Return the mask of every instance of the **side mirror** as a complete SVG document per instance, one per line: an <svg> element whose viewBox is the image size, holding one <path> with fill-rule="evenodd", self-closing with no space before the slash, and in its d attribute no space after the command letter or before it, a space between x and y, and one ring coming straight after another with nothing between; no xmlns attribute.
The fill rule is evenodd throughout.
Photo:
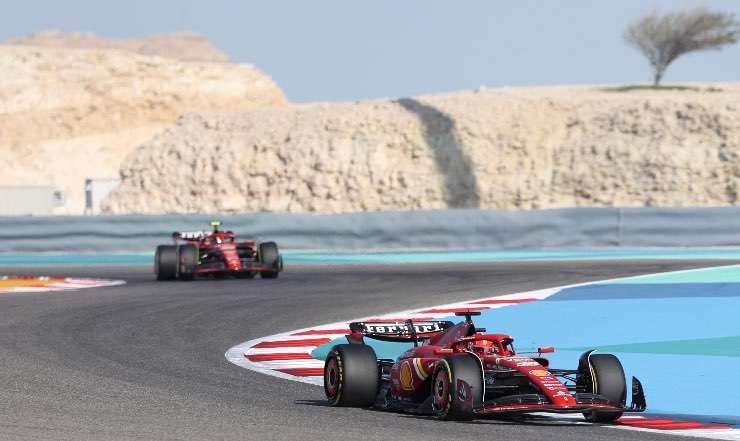
<svg viewBox="0 0 740 441"><path fill-rule="evenodd" d="M539 353L551 353L555 352L555 348L553 347L542 347L538 348L538 350Z"/></svg>

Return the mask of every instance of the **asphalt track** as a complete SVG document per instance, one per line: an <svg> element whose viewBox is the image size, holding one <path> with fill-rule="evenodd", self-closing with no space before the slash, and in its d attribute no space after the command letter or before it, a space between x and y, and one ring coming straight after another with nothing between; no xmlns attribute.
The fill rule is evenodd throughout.
<svg viewBox="0 0 740 441"><path fill-rule="evenodd" d="M443 423L430 418L358 409L327 408L321 388L251 372L229 363L223 354L231 346L254 338L341 320L488 296L632 275L740 263L735 261L634 261L478 263L406 265L293 265L276 280L224 280L185 282L155 282L150 267L85 267L3 268L3 274L90 277L124 279L127 285L67 292L0 294L0 439L323 439L327 440L404 438L409 439L614 440L688 439L671 435L531 420L525 421L479 420L472 423Z"/></svg>

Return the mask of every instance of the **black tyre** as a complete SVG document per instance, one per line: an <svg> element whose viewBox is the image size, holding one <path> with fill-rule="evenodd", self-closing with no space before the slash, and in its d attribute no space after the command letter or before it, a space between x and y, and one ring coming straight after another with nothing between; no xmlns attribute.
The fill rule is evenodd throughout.
<svg viewBox="0 0 740 441"><path fill-rule="evenodd" d="M443 357L437 364L432 379L432 384L433 410L439 419L451 421L470 421L476 416L472 407L483 402L484 387L482 371L479 363L474 357L464 354ZM462 389L460 379L470 387L469 391Z"/></svg>
<svg viewBox="0 0 740 441"><path fill-rule="evenodd" d="M164 280L174 280L177 276L178 263L177 250L177 246L171 245L161 245L157 247L155 254L154 269L157 280L163 281Z"/></svg>
<svg viewBox="0 0 740 441"><path fill-rule="evenodd" d="M362 344L341 344L333 347L326 358L324 370L324 390L331 406L340 407L369 407L373 405L379 392L380 384L380 373L375 352L372 347Z"/></svg>
<svg viewBox="0 0 740 441"><path fill-rule="evenodd" d="M267 279L272 279L277 278L282 267L282 260L279 254L277 244L273 242L265 242L259 244L259 250L260 262L266 267L272 269L260 272L261 277Z"/></svg>
<svg viewBox="0 0 740 441"><path fill-rule="evenodd" d="M613 402L624 406L626 402L627 387L623 367L617 357L611 354L593 354L587 359L590 366L589 372L582 372L582 362L579 366L579 381L593 393L601 395ZM615 421L624 414L620 411L592 411L583 413L586 420L592 422L608 422Z"/></svg>
<svg viewBox="0 0 740 441"><path fill-rule="evenodd" d="M180 245L177 250L178 266L178 279L186 281L191 281L195 279L198 262L198 251L196 247L192 245Z"/></svg>

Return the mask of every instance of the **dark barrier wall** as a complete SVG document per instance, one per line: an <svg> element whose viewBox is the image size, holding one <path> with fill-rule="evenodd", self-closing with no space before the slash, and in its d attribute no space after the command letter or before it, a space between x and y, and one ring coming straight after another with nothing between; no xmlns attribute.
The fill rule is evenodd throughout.
<svg viewBox="0 0 740 441"><path fill-rule="evenodd" d="M359 213L334 215L281 214L262 213L225 216L201 215L55 217L0 217L0 252L118 252L153 251L157 244L171 243L171 233L176 230L208 230L210 220L223 221L223 229L232 230L241 237L276 241L282 249L362 250L446 248L451 249L499 249L605 247L707 247L740 245L740 207L715 208L587 208L528 211L458 210Z"/></svg>

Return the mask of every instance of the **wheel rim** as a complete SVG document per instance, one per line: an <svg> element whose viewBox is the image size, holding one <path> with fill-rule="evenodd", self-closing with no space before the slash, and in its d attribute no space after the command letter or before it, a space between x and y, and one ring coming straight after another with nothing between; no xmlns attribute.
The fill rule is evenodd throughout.
<svg viewBox="0 0 740 441"><path fill-rule="evenodd" d="M447 373L444 369L440 369L435 377L434 384L434 403L436 410L442 410L447 404L449 397L449 382L448 378Z"/></svg>
<svg viewBox="0 0 740 441"><path fill-rule="evenodd" d="M338 389L339 384L338 377L338 365L335 358L331 358L327 363L325 371L325 384L326 392L329 397L334 397Z"/></svg>

